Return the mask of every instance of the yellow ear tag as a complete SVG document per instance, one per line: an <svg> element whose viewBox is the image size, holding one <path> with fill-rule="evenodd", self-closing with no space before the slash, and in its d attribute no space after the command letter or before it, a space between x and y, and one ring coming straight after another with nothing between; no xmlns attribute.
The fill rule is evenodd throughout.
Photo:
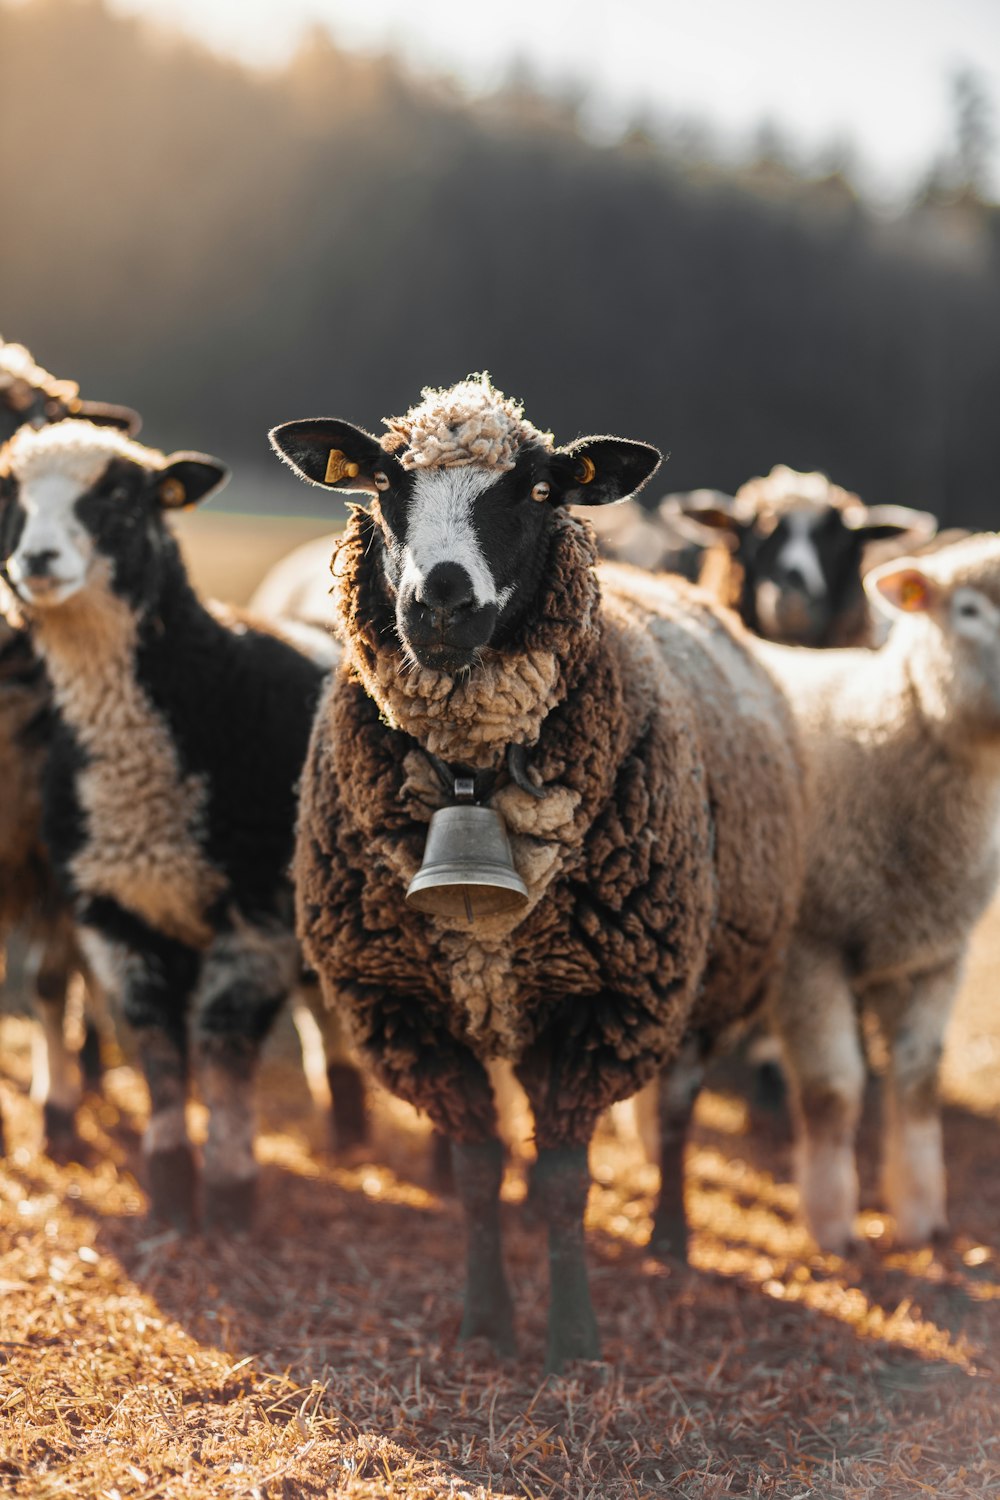
<svg viewBox="0 0 1000 1500"><path fill-rule="evenodd" d="M357 463L347 461L344 454L341 450L334 449L330 450L323 483L335 485L341 482L345 478L355 478L359 473L359 467Z"/></svg>
<svg viewBox="0 0 1000 1500"><path fill-rule="evenodd" d="M911 574L906 576L900 585L898 597L898 607L902 610L908 612L920 612L926 609L929 593L927 585L919 575Z"/></svg>
<svg viewBox="0 0 1000 1500"><path fill-rule="evenodd" d="M165 479L159 487L159 497L162 504L171 508L175 508L184 505L187 498L187 494L185 486L181 480L174 475Z"/></svg>
<svg viewBox="0 0 1000 1500"><path fill-rule="evenodd" d="M589 484L595 478L596 472L596 467L592 459L588 455L581 458L577 474L578 481L582 484Z"/></svg>

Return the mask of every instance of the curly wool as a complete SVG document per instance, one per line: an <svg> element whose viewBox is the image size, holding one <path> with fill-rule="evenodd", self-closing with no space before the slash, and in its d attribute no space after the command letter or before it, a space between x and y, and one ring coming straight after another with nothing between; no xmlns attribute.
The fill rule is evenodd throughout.
<svg viewBox="0 0 1000 1500"><path fill-rule="evenodd" d="M75 381L57 379L35 362L29 350L23 345L7 342L0 338L0 391L5 391L15 386L43 392L50 397L69 403L78 396L79 386Z"/></svg>
<svg viewBox="0 0 1000 1500"><path fill-rule="evenodd" d="M513 469L519 448L531 444L551 449L554 435L538 430L524 417L523 405L494 388L487 373L443 388L424 387L421 401L402 416L382 419L389 430L380 440L384 451L395 453L404 469L445 468L474 464L499 471Z"/></svg>
<svg viewBox="0 0 1000 1500"><path fill-rule="evenodd" d="M544 587L515 645L494 653L466 679L407 680L383 575L378 520L356 510L335 560L336 600L345 658L317 715L303 778L296 869L299 927L308 957L383 1081L458 1141L487 1138L493 1127L489 1090L470 1059L510 1058L519 1070L539 1066L534 1048L555 1037L550 1082L534 1098L538 1128L549 1143L583 1141L601 1109L634 1091L675 1054L689 1026L715 1031L759 1001L777 964L797 897L802 789L794 738L783 701L750 653L743 633L701 594L621 569L609 573L602 603L590 528L569 514L559 513L551 532ZM515 864L530 890L527 910L468 925L416 913L405 905L405 887L421 861L429 816L441 798L422 764L424 749L478 766L497 765L503 746L515 738L529 746L532 777L547 794L541 802L509 783L491 799L507 820Z"/></svg>
<svg viewBox="0 0 1000 1500"><path fill-rule="evenodd" d="M854 511L863 516L865 508L859 496L831 482L826 475L818 471L808 472L797 471L785 465L775 465L767 476L759 476L746 481L734 495L734 508L737 514L756 518L757 530L764 532L774 526L783 514L792 509L810 509L819 512L831 507L847 515Z"/></svg>

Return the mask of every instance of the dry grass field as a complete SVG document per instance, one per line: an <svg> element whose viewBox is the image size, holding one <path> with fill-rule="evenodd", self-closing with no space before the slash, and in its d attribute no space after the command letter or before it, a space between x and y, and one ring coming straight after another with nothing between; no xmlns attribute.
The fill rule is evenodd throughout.
<svg viewBox="0 0 1000 1500"><path fill-rule="evenodd" d="M496 1494L576 1500L629 1500L662 1495L844 1500L1000 1495L1000 907L984 922L949 1042L945 1071L953 1233L939 1248L896 1253L873 1190L877 1081L865 1122L865 1207L859 1251L848 1261L814 1254L796 1221L789 1143L784 1130L752 1130L738 1077L720 1076L700 1104L687 1174L694 1243L690 1270L663 1269L644 1254L656 1178L633 1139L605 1131L594 1147L588 1241L606 1362L541 1382L546 1294L544 1236L525 1219L520 1165L512 1165L505 1191L507 1252L518 1312L521 1357L496 1365L483 1348L456 1346L461 1300L461 1227L458 1207L427 1189L426 1125L387 1097L377 1098L375 1142L362 1161L330 1157L286 1026L273 1043L261 1085L261 1221L253 1238L228 1244L155 1232L144 1218L139 1145L146 1101L137 1075L121 1060L80 1113L81 1160L55 1164L38 1154L39 1116L28 1099L30 1022L14 1014L0 1020L0 1098L7 1121L9 1155L0 1165L0 1493L38 1500L431 1500L477 1500ZM195 556L205 586L233 596L248 592L279 533L227 556L228 577L217 584ZM189 546L214 552L240 529L221 517L211 538L191 516ZM305 522L301 540L324 528Z"/></svg>

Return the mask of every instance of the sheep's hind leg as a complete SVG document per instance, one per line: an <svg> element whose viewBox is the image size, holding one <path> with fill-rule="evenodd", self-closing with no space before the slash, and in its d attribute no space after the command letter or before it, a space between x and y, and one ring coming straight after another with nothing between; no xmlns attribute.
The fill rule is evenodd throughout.
<svg viewBox="0 0 1000 1500"><path fill-rule="evenodd" d="M318 1102L323 1081L315 1076L322 1067L330 1100L330 1145L333 1152L344 1153L368 1143L370 1136L365 1079L350 1053L336 1005L328 1006L325 1002L318 980L312 974L299 984L292 1014L302 1047L303 1063L314 1097Z"/></svg>
<svg viewBox="0 0 1000 1500"><path fill-rule="evenodd" d="M672 1259L686 1265L688 1260L689 1234L685 1202L685 1154L691 1119L704 1076L702 1050L695 1038L687 1038L675 1062L661 1075L658 1084L658 1116L661 1183L649 1246L650 1253L661 1260Z"/></svg>
<svg viewBox="0 0 1000 1500"><path fill-rule="evenodd" d="M34 1006L39 1024L32 1066L32 1097L42 1105L44 1151L55 1159L65 1159L70 1155L76 1142L75 1112L80 1098L80 1071L66 1044L65 1028L70 972L57 945L45 939L32 956Z"/></svg>
<svg viewBox="0 0 1000 1500"><path fill-rule="evenodd" d="M896 1239L902 1245L921 1245L947 1228L946 1185L938 1089L938 1073L944 1033L960 977L960 962L954 962L897 987L896 992L870 996L885 1027L890 1053L886 1090L885 1148L883 1170L884 1191L888 1209L894 1218Z"/></svg>
<svg viewBox="0 0 1000 1500"><path fill-rule="evenodd" d="M205 958L196 1000L196 1052L199 1090L210 1115L203 1157L203 1224L206 1229L238 1234L251 1228L254 1216L257 1170L254 1149L256 1126L254 1092L261 1045L297 977L298 955L293 936L283 929L265 930L244 928L218 936Z"/></svg>

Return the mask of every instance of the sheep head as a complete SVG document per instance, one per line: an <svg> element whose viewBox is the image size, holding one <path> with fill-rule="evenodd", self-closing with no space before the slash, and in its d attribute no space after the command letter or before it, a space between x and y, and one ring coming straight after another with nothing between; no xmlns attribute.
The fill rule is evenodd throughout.
<svg viewBox="0 0 1000 1500"><path fill-rule="evenodd" d="M341 420L317 419L285 423L270 433L273 448L305 481L329 488L372 492L384 581L393 603L396 635L407 654L422 666L453 676L472 670L483 647L501 647L512 638L543 581L549 531L556 510L562 506L615 503L638 491L660 464L660 453L649 445L610 437L587 437L561 448L524 418L522 406L501 394L484 375L442 390L425 389L422 400L402 417L386 419L387 432L380 438Z"/></svg>

